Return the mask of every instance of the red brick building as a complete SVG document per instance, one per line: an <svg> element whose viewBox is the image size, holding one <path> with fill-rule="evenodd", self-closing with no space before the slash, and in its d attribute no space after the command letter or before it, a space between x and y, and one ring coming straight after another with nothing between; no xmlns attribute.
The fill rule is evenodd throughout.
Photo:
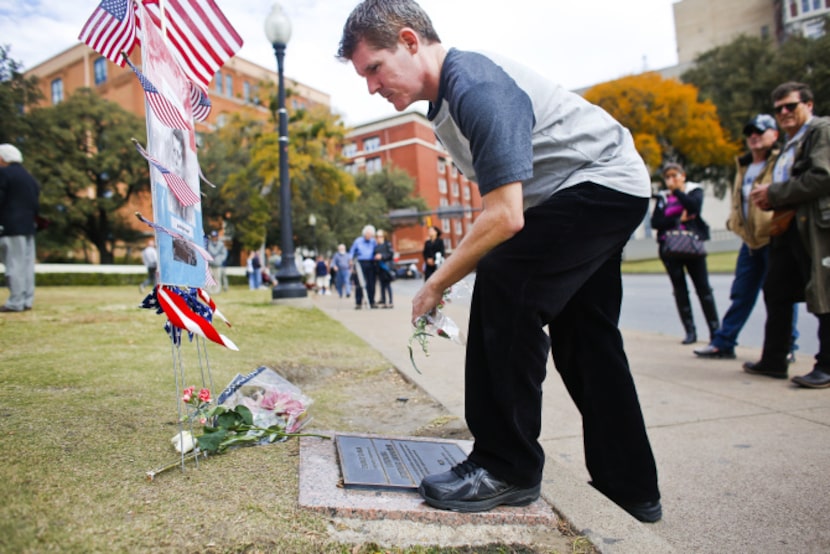
<svg viewBox="0 0 830 554"><path fill-rule="evenodd" d="M421 254L427 235L427 227L435 225L442 229L447 253L451 252L465 235L481 208L481 200L477 185L464 177L454 164L447 152L435 137L430 123L424 115L414 112L408 112L361 125L354 128L347 136L348 141L344 148L344 156L351 161L348 169L353 172L364 171L371 173L390 165L406 171L415 179L415 195L425 199L431 213L421 214L423 224L404 221L405 225L396 227L392 234L393 249L400 254L400 262L413 261L420 267L423 261Z"/></svg>

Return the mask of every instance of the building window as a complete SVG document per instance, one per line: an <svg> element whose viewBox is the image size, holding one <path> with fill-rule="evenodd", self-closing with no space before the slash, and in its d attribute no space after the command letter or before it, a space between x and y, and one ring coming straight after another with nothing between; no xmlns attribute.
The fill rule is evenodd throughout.
<svg viewBox="0 0 830 554"><path fill-rule="evenodd" d="M93 65L94 73L94 80L96 85L99 85L107 81L107 60L102 57L95 60Z"/></svg>
<svg viewBox="0 0 830 554"><path fill-rule="evenodd" d="M58 78L59 79L54 79L51 83L51 90L52 102L54 105L58 104L63 101L63 86L62 79Z"/></svg>
<svg viewBox="0 0 830 554"><path fill-rule="evenodd" d="M451 176L454 178L458 176L458 170L457 166L453 163L451 165Z"/></svg>
<svg viewBox="0 0 830 554"><path fill-rule="evenodd" d="M374 157L366 160L366 164L365 169L367 174L373 174L381 171L382 167L381 158L379 157Z"/></svg>
<svg viewBox="0 0 830 554"><path fill-rule="evenodd" d="M355 156L357 152L357 145L354 143L349 143L344 146L343 151L343 157L351 158Z"/></svg>
<svg viewBox="0 0 830 554"><path fill-rule="evenodd" d="M450 220L445 218L441 220L442 224L442 232L446 233L450 233L451 229L450 222Z"/></svg>
<svg viewBox="0 0 830 554"><path fill-rule="evenodd" d="M459 236L463 235L463 224L461 220L456 220L454 225L455 229L454 230L456 235Z"/></svg>
<svg viewBox="0 0 830 554"><path fill-rule="evenodd" d="M446 169L446 160L443 158L438 158L438 172L442 174L445 173Z"/></svg>
<svg viewBox="0 0 830 554"><path fill-rule="evenodd" d="M222 76L220 72L217 72L214 77L215 87L215 91L217 95L222 95L223 93L223 83Z"/></svg>
<svg viewBox="0 0 830 554"><path fill-rule="evenodd" d="M444 194L448 193L447 192L447 182L445 178L441 177L438 180L438 189L439 193Z"/></svg>
<svg viewBox="0 0 830 554"><path fill-rule="evenodd" d="M231 74L226 74L225 77L225 92L228 97L232 97L233 95L233 78Z"/></svg>
<svg viewBox="0 0 830 554"><path fill-rule="evenodd" d="M472 208L470 204L466 203L465 203L463 207L464 207L464 215L465 219L470 220L472 219Z"/></svg>
<svg viewBox="0 0 830 554"><path fill-rule="evenodd" d="M451 188L452 196L454 197L458 197L459 195L459 186L457 182L453 181L451 184Z"/></svg>
<svg viewBox="0 0 830 554"><path fill-rule="evenodd" d="M227 123L227 114L223 113L222 113L217 116L216 120L216 124L217 128L221 128L225 126Z"/></svg>
<svg viewBox="0 0 830 554"><path fill-rule="evenodd" d="M244 80L243 85L243 98L246 103L249 103L251 100L251 87L249 82Z"/></svg>
<svg viewBox="0 0 830 554"><path fill-rule="evenodd" d="M471 196L470 186L465 185L463 188L463 199L466 200L470 200Z"/></svg>
<svg viewBox="0 0 830 554"><path fill-rule="evenodd" d="M366 153L375 151L379 150L380 146L380 137L371 137L363 140L363 149Z"/></svg>

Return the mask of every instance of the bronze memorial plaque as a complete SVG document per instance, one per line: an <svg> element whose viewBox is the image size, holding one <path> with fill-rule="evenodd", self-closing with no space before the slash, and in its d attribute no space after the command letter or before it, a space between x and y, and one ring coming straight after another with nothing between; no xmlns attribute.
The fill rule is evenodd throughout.
<svg viewBox="0 0 830 554"><path fill-rule="evenodd" d="M337 434L336 445L344 486L404 488L416 489L425 475L445 472L466 459L467 455L458 444L444 441L412 440Z"/></svg>

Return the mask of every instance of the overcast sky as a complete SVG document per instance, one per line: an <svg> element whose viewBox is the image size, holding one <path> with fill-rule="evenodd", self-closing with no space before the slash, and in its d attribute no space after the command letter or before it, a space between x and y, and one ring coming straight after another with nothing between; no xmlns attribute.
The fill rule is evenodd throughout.
<svg viewBox="0 0 830 554"><path fill-rule="evenodd" d="M420 4L427 10L445 46L498 52L523 62L569 89L574 89L645 70L654 70L677 64L677 58L672 5L677 0L542 0L421 0ZM335 58L343 23L358 0L283 0L282 4L293 25L293 33L286 50L285 75L331 95L333 108L350 126L394 114L394 109L382 98L368 95L365 85L350 65L339 62ZM11 57L29 68L76 44L81 27L98 4L98 0L0 0L0 44L11 46ZM215 0L245 41L239 56L267 67L276 67L273 51L264 34L263 23L274 0ZM426 106L416 105L423 112Z"/></svg>

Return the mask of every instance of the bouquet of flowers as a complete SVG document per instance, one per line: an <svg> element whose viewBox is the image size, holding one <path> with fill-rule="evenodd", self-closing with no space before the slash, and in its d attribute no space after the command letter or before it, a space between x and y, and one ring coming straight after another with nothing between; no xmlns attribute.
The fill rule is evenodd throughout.
<svg viewBox="0 0 830 554"><path fill-rule="evenodd" d="M194 437L189 431L182 431L170 439L176 449L184 455L192 450L195 457L199 455L220 454L232 447L271 443L285 440L290 437L308 436L329 437L313 434L298 433L310 420L307 410L312 401L301 393L300 389L269 368L261 367L246 376L237 375L214 402L208 388L202 388L197 392L193 385L182 391L181 401L188 410L183 422L197 423L202 426L202 433ZM175 463L155 471L147 472L147 476L151 481L158 473L179 465Z"/></svg>

